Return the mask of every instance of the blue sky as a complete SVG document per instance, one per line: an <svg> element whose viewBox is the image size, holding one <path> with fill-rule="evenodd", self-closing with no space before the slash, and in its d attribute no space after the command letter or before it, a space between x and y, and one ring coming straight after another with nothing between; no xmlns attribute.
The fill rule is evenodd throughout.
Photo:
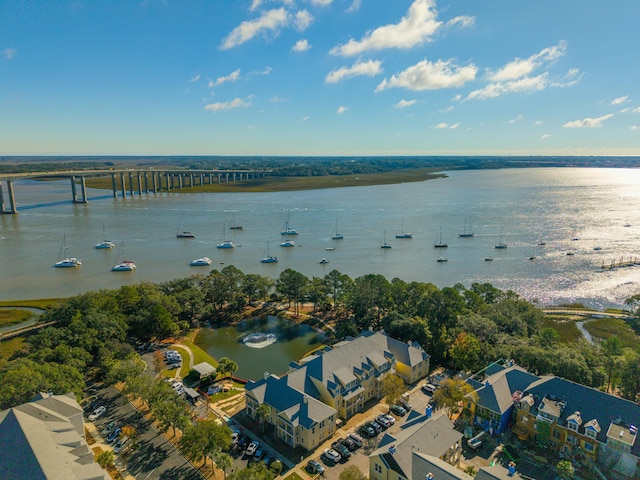
<svg viewBox="0 0 640 480"><path fill-rule="evenodd" d="M441 155L640 155L640 0L539 0L526 2L503 0L82 0L0 0L0 155L62 154L81 155Z"/></svg>

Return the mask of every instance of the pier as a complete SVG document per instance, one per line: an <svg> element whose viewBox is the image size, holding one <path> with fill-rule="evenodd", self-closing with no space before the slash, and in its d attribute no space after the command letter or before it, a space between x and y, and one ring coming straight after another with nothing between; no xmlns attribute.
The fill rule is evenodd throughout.
<svg viewBox="0 0 640 480"><path fill-rule="evenodd" d="M22 179L69 179L71 190L71 202L77 204L88 204L86 178L111 177L111 189L114 198L157 193L208 185L246 181L270 175L271 170L154 170L128 169L126 170L95 170L39 172L4 174L0 175L0 214L18 214L18 208L15 198L14 181Z"/></svg>
<svg viewBox="0 0 640 480"><path fill-rule="evenodd" d="M618 260L614 260L609 263L603 262L600 268L606 270L611 270L639 265L640 265L640 259L636 257L630 257L626 259L622 257Z"/></svg>

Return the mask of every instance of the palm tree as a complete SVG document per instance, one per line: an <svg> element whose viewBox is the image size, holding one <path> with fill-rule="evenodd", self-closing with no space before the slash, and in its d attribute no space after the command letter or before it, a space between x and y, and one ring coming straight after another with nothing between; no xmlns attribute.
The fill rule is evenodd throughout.
<svg viewBox="0 0 640 480"><path fill-rule="evenodd" d="M265 422L267 418L271 415L271 406L265 403L261 403L256 410L256 417L257 415L259 421L262 425L262 429L264 434L265 426Z"/></svg>
<svg viewBox="0 0 640 480"><path fill-rule="evenodd" d="M217 466L219 468L223 471L225 480L227 476L226 470L231 466L233 462L233 458L228 454L224 452L218 452L214 453L214 459Z"/></svg>
<svg viewBox="0 0 640 480"><path fill-rule="evenodd" d="M218 365L218 371L221 375L224 380L228 373L230 378L234 372L238 370L238 363L232 360L227 357L220 358Z"/></svg>

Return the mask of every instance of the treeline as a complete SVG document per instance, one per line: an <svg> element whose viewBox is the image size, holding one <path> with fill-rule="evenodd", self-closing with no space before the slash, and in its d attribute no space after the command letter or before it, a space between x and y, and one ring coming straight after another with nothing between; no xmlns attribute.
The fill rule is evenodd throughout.
<svg viewBox="0 0 640 480"><path fill-rule="evenodd" d="M114 290L90 292L70 299L43 315L41 320L58 322L28 338L26 346L19 357L0 365L0 409L26 401L37 391L51 390L55 393L75 392L80 395L88 374L102 378L117 364L131 356L134 342L172 337L200 323L218 326L240 319L248 306L258 305L269 314L270 302L286 302L297 313L302 302L312 306L311 322L326 323L334 327L333 340L357 334L364 329L385 330L389 335L402 341L418 341L432 358L430 363L475 373L499 358L510 359L537 374L553 374L593 387L619 390L626 398L635 399L640 390L640 358L637 351L624 350L615 337L595 346L583 340L569 344L560 343L558 333L550 328L542 328L543 316L541 311L511 291L502 291L489 284L474 283L468 288L460 284L440 289L431 283L409 282L396 278L390 281L378 274L369 274L354 279L334 269L323 277L309 277L287 268L274 280L258 274L245 274L232 265L203 276L194 276L157 284L143 283Z"/></svg>

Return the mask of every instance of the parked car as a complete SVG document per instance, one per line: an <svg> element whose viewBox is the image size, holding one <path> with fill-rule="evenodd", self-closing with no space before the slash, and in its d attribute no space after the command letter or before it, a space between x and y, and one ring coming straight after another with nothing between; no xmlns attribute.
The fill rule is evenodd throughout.
<svg viewBox="0 0 640 480"><path fill-rule="evenodd" d="M351 439L348 437L344 438L339 441L350 451L354 451L358 449L358 445Z"/></svg>
<svg viewBox="0 0 640 480"><path fill-rule="evenodd" d="M262 448L258 448L255 453L253 457L254 462L258 462L264 457L265 453L263 449Z"/></svg>
<svg viewBox="0 0 640 480"><path fill-rule="evenodd" d="M120 428L119 426L114 429L109 434L106 439L108 443L111 443L115 441L119 436L121 432L121 426Z"/></svg>
<svg viewBox="0 0 640 480"><path fill-rule="evenodd" d="M376 436L377 434L375 430L371 427L365 424L360 427L359 432L364 438L372 438Z"/></svg>
<svg viewBox="0 0 640 480"><path fill-rule="evenodd" d="M106 407L104 406L100 406L97 408L89 415L88 420L93 422L101 416L106 412Z"/></svg>
<svg viewBox="0 0 640 480"><path fill-rule="evenodd" d="M380 424L384 429L386 429L390 427L391 423L388 419L385 414L379 414L375 419L376 423Z"/></svg>
<svg viewBox="0 0 640 480"><path fill-rule="evenodd" d="M350 433L348 436L349 439L355 443L358 448L362 446L364 442L361 436L356 433Z"/></svg>
<svg viewBox="0 0 640 480"><path fill-rule="evenodd" d="M259 443L258 441L254 441L250 443L244 453L248 456L253 456L259 448Z"/></svg>
<svg viewBox="0 0 640 480"><path fill-rule="evenodd" d="M336 451L333 449L324 449L324 454L327 459L334 463L338 463L340 462L342 458L340 454Z"/></svg>
<svg viewBox="0 0 640 480"><path fill-rule="evenodd" d="M397 401L398 405L405 409L407 413L408 412L412 410L412 408L409 402L405 399L402 398Z"/></svg>
<svg viewBox="0 0 640 480"><path fill-rule="evenodd" d="M308 473L313 474L320 474L324 473L324 467L318 461L314 460L309 460L306 465L306 469Z"/></svg>
<svg viewBox="0 0 640 480"><path fill-rule="evenodd" d="M390 406L390 412L398 416L403 417L407 412L402 406L395 404Z"/></svg>
<svg viewBox="0 0 640 480"><path fill-rule="evenodd" d="M422 392L426 394L431 395L436 391L436 386L430 383L425 383L427 384L423 384L421 387Z"/></svg>
<svg viewBox="0 0 640 480"><path fill-rule="evenodd" d="M249 442L249 438L245 435L243 435L241 434L238 440L237 444L237 448L244 450L247 446Z"/></svg>
<svg viewBox="0 0 640 480"><path fill-rule="evenodd" d="M339 440L332 442L332 449L336 451L346 460L347 460L351 457L351 453L348 448L344 445L342 444L340 440Z"/></svg>
<svg viewBox="0 0 640 480"><path fill-rule="evenodd" d="M387 419L389 421L390 425L394 425L395 423L395 418L391 415L387 414L383 414Z"/></svg>
<svg viewBox="0 0 640 480"><path fill-rule="evenodd" d="M113 430L119 426L119 421L117 420L113 420L104 425L104 426L100 431L100 433L104 436L109 435Z"/></svg>
<svg viewBox="0 0 640 480"><path fill-rule="evenodd" d="M376 434L377 434L381 433L383 429L381 425L373 421L370 421L365 424L375 430Z"/></svg>
<svg viewBox="0 0 640 480"><path fill-rule="evenodd" d="M128 447L129 437L123 437L118 441L114 447L113 452L117 454L122 452L123 451Z"/></svg>
<svg viewBox="0 0 640 480"><path fill-rule="evenodd" d="M266 466L268 466L272 463L272 459L269 455L265 455L262 461Z"/></svg>

